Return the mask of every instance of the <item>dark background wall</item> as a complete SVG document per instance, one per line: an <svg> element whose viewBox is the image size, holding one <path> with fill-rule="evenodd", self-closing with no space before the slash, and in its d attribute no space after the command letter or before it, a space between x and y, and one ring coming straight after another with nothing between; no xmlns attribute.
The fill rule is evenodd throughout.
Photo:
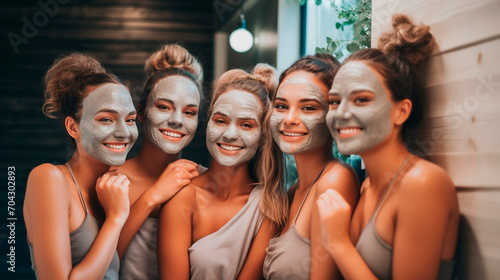
<svg viewBox="0 0 500 280"><path fill-rule="evenodd" d="M43 76L55 59L61 55L77 51L93 55L109 70L128 82L133 95L140 95L144 78L143 65L148 56L163 44L179 42L202 62L205 74L205 91L209 92L209 86L213 78L213 34L217 22L212 1L200 0L148 0L134 1L130 0L72 1L63 0L17 1L3 0L0 9L0 53L0 111L4 114L0 121L0 176L2 184L0 190L0 279L34 279L26 243L26 233L22 216L22 207L27 176L32 168L44 162L59 164L64 163L72 153L64 128L59 120L52 120L42 115L43 93ZM15 231L16 273L7 271L8 249L11 245L7 244L10 233L7 228L7 166L14 166L16 188L15 207L16 226ZM206 165L210 162L205 148L204 125L200 123L199 132L190 146L184 150L183 156ZM131 154L135 154L140 146L140 140Z"/></svg>

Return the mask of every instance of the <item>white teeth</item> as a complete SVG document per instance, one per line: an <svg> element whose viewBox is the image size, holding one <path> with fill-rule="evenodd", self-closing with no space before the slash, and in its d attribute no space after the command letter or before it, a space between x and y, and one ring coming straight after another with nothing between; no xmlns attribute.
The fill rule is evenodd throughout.
<svg viewBox="0 0 500 280"><path fill-rule="evenodd" d="M180 135L182 134L166 131L161 131L161 133L167 136L178 138L180 138L184 135Z"/></svg>
<svg viewBox="0 0 500 280"><path fill-rule="evenodd" d="M242 148L244 147L232 146L220 144L219 145L220 147L226 150L232 151L244 149Z"/></svg>
<svg viewBox="0 0 500 280"><path fill-rule="evenodd" d="M349 134L357 132L361 130L360 128L347 128L343 129L339 129L339 133L342 134Z"/></svg>
<svg viewBox="0 0 500 280"><path fill-rule="evenodd" d="M294 137L306 135L306 133L294 133L284 132L282 133L286 136L296 136Z"/></svg>
<svg viewBox="0 0 500 280"><path fill-rule="evenodd" d="M104 144L105 146L110 148L113 149L123 149L126 145L127 144L122 144L118 145L114 144Z"/></svg>

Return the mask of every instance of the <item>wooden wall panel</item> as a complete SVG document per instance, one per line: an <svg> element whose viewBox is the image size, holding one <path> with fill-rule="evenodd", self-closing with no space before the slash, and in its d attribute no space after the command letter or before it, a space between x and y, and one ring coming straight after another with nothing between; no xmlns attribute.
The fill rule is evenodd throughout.
<svg viewBox="0 0 500 280"><path fill-rule="evenodd" d="M400 12L410 15L418 22L422 22L431 26L431 31L436 38L438 46L423 70L424 78L425 94L428 104L424 119L418 129L413 132L412 148L430 160L443 167L450 174L456 186L460 205L461 218L459 242L457 250L456 276L460 279L496 279L500 273L500 209L500 180L497 176L500 169L500 82L500 19L497 15L500 10L500 0L477 1L471 0L450 1L430 0L417 1L403 0L373 0L373 30L372 45L376 45L381 32L390 28L391 15Z"/></svg>

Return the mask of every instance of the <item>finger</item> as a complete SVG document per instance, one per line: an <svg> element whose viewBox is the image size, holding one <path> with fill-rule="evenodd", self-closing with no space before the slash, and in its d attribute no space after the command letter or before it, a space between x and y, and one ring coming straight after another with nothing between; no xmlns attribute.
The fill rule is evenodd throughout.
<svg viewBox="0 0 500 280"><path fill-rule="evenodd" d="M182 184L179 184L183 187L188 186L186 185L190 184L191 180L189 179L183 179L179 182Z"/></svg>
<svg viewBox="0 0 500 280"><path fill-rule="evenodd" d="M118 186L122 185L125 180L129 180L128 179L125 175L118 175L116 179L113 183L113 185Z"/></svg>

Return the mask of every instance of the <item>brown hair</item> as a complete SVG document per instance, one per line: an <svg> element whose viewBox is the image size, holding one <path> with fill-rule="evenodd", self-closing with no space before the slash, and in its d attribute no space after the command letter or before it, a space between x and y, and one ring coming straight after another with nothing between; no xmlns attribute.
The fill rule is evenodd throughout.
<svg viewBox="0 0 500 280"><path fill-rule="evenodd" d="M263 127L263 134L265 142L263 146L262 157L259 168L259 172L264 177L261 181L272 193L269 197L275 196L278 197L285 197L284 202L279 205L280 209L275 211L280 212L281 221L280 219L278 225L282 227L286 224L289 210L289 203L287 193L284 185L285 165L283 154L277 144L273 139L270 124L270 119L273 111L272 108L267 111ZM305 56L298 60L282 73L279 80L280 85L286 77L290 74L297 71L303 71L311 73L318 77L327 88L331 87L334 77L341 64L332 56L327 54L317 54ZM275 91L270 99L273 104L276 92Z"/></svg>
<svg viewBox="0 0 500 280"><path fill-rule="evenodd" d="M383 77L385 86L389 89L393 101L401 101L408 98L412 103L412 110L408 118L402 127L401 134L405 143L408 141L408 129L415 127L420 121L423 115L424 101L420 91L420 84L417 75L418 68L430 55L435 45L434 39L432 35L429 31L430 27L422 24L416 25L407 15L397 14L392 17L392 29L381 36L378 42L378 49L372 48L360 50L354 53L343 62L343 66L350 61L361 61L377 70Z"/></svg>
<svg viewBox="0 0 500 280"><path fill-rule="evenodd" d="M169 76L178 75L186 77L194 82L197 86L202 98L202 90L203 70L201 65L197 59L193 56L183 47L177 44L169 44L162 47L162 48L151 55L146 62L145 69L148 78L145 84L139 103L139 111L144 114L145 106L149 93L153 90L155 86L160 80Z"/></svg>
<svg viewBox="0 0 500 280"><path fill-rule="evenodd" d="M256 96L262 102L264 115L270 110L271 104L269 98L274 95L277 85L277 74L274 68L266 64L257 64L254 68L251 73L238 69L229 70L222 75L214 82L213 88L214 88L209 108L209 118L212 113L215 102L222 94L232 90L240 90L248 92ZM263 192L259 206L262 212L271 220L281 226L286 219L287 200L286 196L286 192L275 191L268 183L261 167L266 161L273 160L272 156L264 154L264 149L258 149L256 156L254 170L259 183L263 186ZM262 131L262 136L265 141L267 126L263 120Z"/></svg>
<svg viewBox="0 0 500 280"><path fill-rule="evenodd" d="M109 83L121 84L117 77L112 74L106 72L103 66L94 58L88 55L80 53L71 53L73 54L58 58L47 72L44 79L45 87L45 102L42 109L45 115L51 118L56 118L59 114L64 119L69 116L78 122L80 121L83 99L87 96L86 87Z"/></svg>

